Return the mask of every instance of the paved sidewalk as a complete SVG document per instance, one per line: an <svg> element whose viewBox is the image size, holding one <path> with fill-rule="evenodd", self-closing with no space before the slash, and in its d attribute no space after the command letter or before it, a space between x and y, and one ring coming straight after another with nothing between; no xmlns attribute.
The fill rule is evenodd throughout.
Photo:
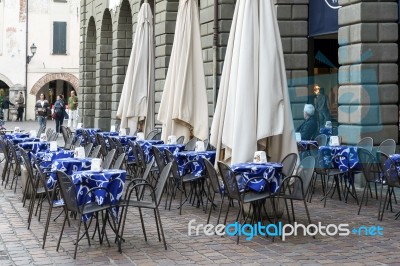
<svg viewBox="0 0 400 266"><path fill-rule="evenodd" d="M0 265L178 265L197 264L208 265L212 264L231 265L319 265L327 264L336 265L373 265L398 264L400 260L400 238L399 221L394 220L394 214L386 210L383 222L377 222L378 200L370 199L367 206L363 206L361 214L357 216L358 206L351 198L348 203L338 200L337 194L327 200L327 205L324 209L319 188L312 203L308 204L313 224L321 221L322 225L348 223L350 229L362 226L373 226L380 225L383 229L383 236L359 236L352 233L348 236L325 236L317 235L315 239L309 236L292 236L283 241L277 237L273 243L271 237L255 237L250 241L246 241L245 236L240 237L240 244L236 246L236 237L206 236L202 234L198 236L188 236L188 223L193 219L197 220L194 224L206 223L207 216L201 208L196 208L187 203L183 206L182 215L179 215L178 204L179 195L174 201L170 211L164 209L164 200L162 201L160 211L168 248L165 252L162 242L158 242L153 212L143 210L148 242L144 240L137 210L130 210L124 237L126 241L122 245L123 253L119 253L113 239L111 229L107 230L111 247L106 244L100 245L98 239L92 240L90 247L85 239L81 240L78 250L77 259L73 260L74 246L73 242L76 236L77 220L72 220L71 228L66 227L59 252L55 251L62 224L62 217L55 221L51 221L45 249L41 248L45 222L48 208L46 203L39 223L38 217L33 217L31 229L27 229L28 208L22 206L22 192L19 186L15 194L8 187L0 186ZM306 216L302 205L295 204L298 222L306 224ZM35 122L15 123L24 129L38 128ZM237 212L237 203L227 221L232 222ZM217 212L213 211L211 223L216 223ZM394 213L400 210L398 205L394 203ZM7 123L6 127L12 127L14 123ZM53 219L59 211L53 211ZM224 214L227 207L226 203L223 209Z"/></svg>

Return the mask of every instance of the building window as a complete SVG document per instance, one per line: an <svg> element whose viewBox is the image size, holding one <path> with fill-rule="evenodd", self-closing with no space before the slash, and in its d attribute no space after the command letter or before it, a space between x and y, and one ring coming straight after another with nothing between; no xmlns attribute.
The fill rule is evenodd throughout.
<svg viewBox="0 0 400 266"><path fill-rule="evenodd" d="M55 2L67 3L67 0L52 0ZM2 0L0 0L0 1L1 1Z"/></svg>
<svg viewBox="0 0 400 266"><path fill-rule="evenodd" d="M53 22L53 54L66 54L66 26L67 26L66 22Z"/></svg>

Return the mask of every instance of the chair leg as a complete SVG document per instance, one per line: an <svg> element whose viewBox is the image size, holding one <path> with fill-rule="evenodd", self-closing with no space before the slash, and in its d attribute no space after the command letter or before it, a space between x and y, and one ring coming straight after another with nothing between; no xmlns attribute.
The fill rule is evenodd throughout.
<svg viewBox="0 0 400 266"><path fill-rule="evenodd" d="M309 212L305 198L303 200L306 212L306 213L308 220L309 225L312 224ZM315 239L315 235L313 235L314 240Z"/></svg>
<svg viewBox="0 0 400 266"><path fill-rule="evenodd" d="M157 231L159 242L161 242L160 233L158 222L158 218L157 216L156 209L154 209L155 222L156 222Z"/></svg>
<svg viewBox="0 0 400 266"><path fill-rule="evenodd" d="M216 193L214 192L212 197L210 201L211 203L210 202L210 207L207 220L207 225L209 222L210 218L213 204L214 204L215 195ZM208 201L208 197L207 196L207 201L206 208L207 210L207 206L209 199Z"/></svg>
<svg viewBox="0 0 400 266"><path fill-rule="evenodd" d="M139 208L139 211L141 223L144 236L146 243L147 241L146 231L145 228L143 218L141 208Z"/></svg>
<svg viewBox="0 0 400 266"><path fill-rule="evenodd" d="M68 212L66 212L65 215L62 228L60 234L60 236L58 242L56 251L58 252L61 241L61 240L65 226L66 220L67 220Z"/></svg>
<svg viewBox="0 0 400 266"><path fill-rule="evenodd" d="M228 204L228 206L224 221L224 225L226 225L226 223L229 211L230 207L230 204Z"/></svg>
<svg viewBox="0 0 400 266"><path fill-rule="evenodd" d="M82 221L82 217L83 216L79 215L79 223L78 221L79 225L78 223L77 236L75 246L74 259L76 259L76 255L78 246L80 231L80 229ZM90 239L89 242L90 244ZM85 224L86 226L86 223Z"/></svg>
<svg viewBox="0 0 400 266"><path fill-rule="evenodd" d="M225 196L226 195L222 194L222 197L220 206L218 215L217 224L218 226L219 223L222 210L224 200Z"/></svg>
<svg viewBox="0 0 400 266"><path fill-rule="evenodd" d="M161 234L163 241L165 249L166 251L167 249L167 247L164 233L161 220L160 214L157 206L156 208L156 213L158 217L159 226L160 228Z"/></svg>
<svg viewBox="0 0 400 266"><path fill-rule="evenodd" d="M388 189L386 193L384 204L382 210L380 220L381 221L383 220L383 216L385 207L389 193L390 189L390 187L388 187Z"/></svg>
<svg viewBox="0 0 400 266"><path fill-rule="evenodd" d="M238 216L237 214L236 222L238 222L240 223L242 219L241 220L241 217L239 222L239 218L241 214L243 207L241 202L239 202L239 207ZM236 244L239 244L240 233L238 231L237 235L237 239Z"/></svg>
<svg viewBox="0 0 400 266"><path fill-rule="evenodd" d="M360 213L361 209L365 194L367 187L368 186L365 186L363 192L363 193L360 204L359 205L358 216ZM367 196L368 198L368 194L367 192Z"/></svg>
<svg viewBox="0 0 400 266"><path fill-rule="evenodd" d="M381 187L380 200L378 214L378 220L380 219L380 215L382 202L383 198L383 184L382 182Z"/></svg>

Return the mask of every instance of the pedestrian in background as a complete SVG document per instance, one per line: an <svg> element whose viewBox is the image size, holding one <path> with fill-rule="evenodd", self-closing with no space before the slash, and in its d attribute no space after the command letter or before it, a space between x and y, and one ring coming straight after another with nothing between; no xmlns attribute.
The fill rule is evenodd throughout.
<svg viewBox="0 0 400 266"><path fill-rule="evenodd" d="M306 104L304 107L303 115L304 119L304 122L297 128L296 132L299 132L301 135L301 139L304 140L312 140L315 136L317 132L318 127L318 123L316 118L314 114L315 114L315 110L314 106L310 104Z"/></svg>
<svg viewBox="0 0 400 266"><path fill-rule="evenodd" d="M24 105L24 98L23 93L24 92L20 91L16 102L17 106L17 121L21 121L22 123L23 119Z"/></svg>
<svg viewBox="0 0 400 266"><path fill-rule="evenodd" d="M46 99L44 94L42 93L40 94L40 98L36 103L35 108L35 112L38 119L40 129L42 126L45 130L46 128L47 120L47 116L50 109L50 107L49 103Z"/></svg>
<svg viewBox="0 0 400 266"><path fill-rule="evenodd" d="M322 128L325 126L326 121L330 121L329 100L328 96L324 94L324 88L320 87L317 84L314 88L314 93L316 94L315 103L315 108L318 113L319 127Z"/></svg>
<svg viewBox="0 0 400 266"><path fill-rule="evenodd" d="M2 102L3 115L3 119L4 121L8 121L9 113L9 106L12 105L10 106L15 106L14 104L9 101L9 97L7 95L4 99L3 104Z"/></svg>
<svg viewBox="0 0 400 266"><path fill-rule="evenodd" d="M78 113L77 109L78 105L78 96L77 98L76 93L73 89L71 92L71 96L68 99L69 118L68 121L68 127L75 129L76 129L77 125Z"/></svg>
<svg viewBox="0 0 400 266"><path fill-rule="evenodd" d="M54 109L53 118L55 119L56 123L56 131L57 133L61 133L61 131L60 130L64 120L65 112L65 103L63 99L62 95L57 95L57 99L54 105Z"/></svg>

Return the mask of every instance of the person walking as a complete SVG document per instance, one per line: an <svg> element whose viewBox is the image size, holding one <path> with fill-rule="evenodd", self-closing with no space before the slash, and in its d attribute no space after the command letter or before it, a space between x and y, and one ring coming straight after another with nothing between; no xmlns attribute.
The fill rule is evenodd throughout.
<svg viewBox="0 0 400 266"><path fill-rule="evenodd" d="M57 99L54 105L54 113L53 115L56 122L56 131L57 133L61 133L61 127L63 123L65 114L65 103L63 99L62 95L57 95Z"/></svg>
<svg viewBox="0 0 400 266"><path fill-rule="evenodd" d="M14 104L9 101L9 97L7 96L6 96L2 104L3 114L3 119L4 121L8 121L9 113L9 106L12 105L10 106L15 106Z"/></svg>
<svg viewBox="0 0 400 266"><path fill-rule="evenodd" d="M23 93L24 92L20 91L16 102L17 106L17 121L21 121L22 123L23 119L24 105L24 98Z"/></svg>
<svg viewBox="0 0 400 266"><path fill-rule="evenodd" d="M319 127L322 128L325 126L326 121L330 121L329 101L328 97L324 92L324 88L319 87L317 84L314 88L314 91L316 95L315 102L315 108L318 113Z"/></svg>
<svg viewBox="0 0 400 266"><path fill-rule="evenodd" d="M78 105L78 96L77 98L76 93L73 89L71 92L71 96L68 99L68 106L69 112L68 127L71 128L76 129L77 125L78 113L77 109Z"/></svg>
<svg viewBox="0 0 400 266"><path fill-rule="evenodd" d="M35 107L35 112L38 119L40 129L42 126L45 130L46 129L47 119L47 115L49 111L50 106L48 101L46 99L44 94L42 92L40 95L40 99L36 102Z"/></svg>

